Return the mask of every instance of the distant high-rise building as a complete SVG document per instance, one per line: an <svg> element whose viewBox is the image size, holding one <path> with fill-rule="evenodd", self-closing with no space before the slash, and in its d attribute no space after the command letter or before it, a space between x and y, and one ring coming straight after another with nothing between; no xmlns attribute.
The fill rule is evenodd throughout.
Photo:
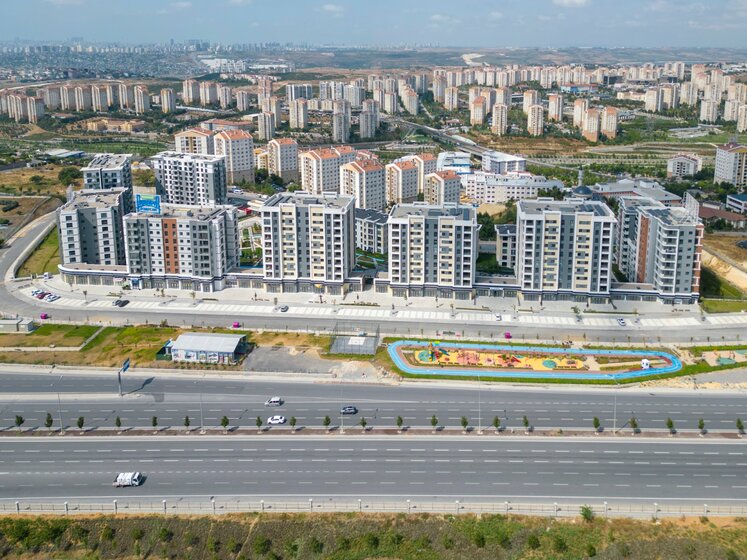
<svg viewBox="0 0 747 560"><path fill-rule="evenodd" d="M447 203L458 203L460 199L461 185L461 181L459 175L455 172L450 170L448 171L439 171L426 175L424 186L424 199L427 204L436 205L443 205Z"/></svg>
<svg viewBox="0 0 747 560"><path fill-rule="evenodd" d="M718 184L724 182L732 184L738 187L747 187L747 145L741 145L732 143L717 147L715 165L714 183Z"/></svg>
<svg viewBox="0 0 747 560"><path fill-rule="evenodd" d="M218 100L220 107L224 109L229 107L233 104L233 100L232 89L228 86L222 85L218 87Z"/></svg>
<svg viewBox="0 0 747 560"><path fill-rule="evenodd" d="M609 139L614 139L617 135L619 116L619 110L613 107L607 107L602 111L601 118L601 133L605 135Z"/></svg>
<svg viewBox="0 0 747 560"><path fill-rule="evenodd" d="M585 139L591 142L599 142L600 122L600 110L592 108L587 111L584 120L584 124L582 130L582 134Z"/></svg>
<svg viewBox="0 0 747 560"><path fill-rule="evenodd" d="M445 93L447 86L446 78L442 76L438 76L434 78L432 85L433 97L435 102L440 103L444 103L445 99Z"/></svg>
<svg viewBox="0 0 747 560"><path fill-rule="evenodd" d="M537 104L530 107L529 108L527 120L527 130L530 136L541 136L544 132L544 111L542 105Z"/></svg>
<svg viewBox="0 0 747 560"><path fill-rule="evenodd" d="M128 109L134 109L134 86L130 84L120 83L118 86L118 96L119 108L123 110Z"/></svg>
<svg viewBox="0 0 747 560"><path fill-rule="evenodd" d="M500 136L506 135L508 130L508 105L497 103L493 105L492 116L492 121L491 132Z"/></svg>
<svg viewBox="0 0 747 560"><path fill-rule="evenodd" d="M512 93L510 88L506 87L501 87L496 90L496 104L501 104L505 105L509 108L511 105L512 97Z"/></svg>
<svg viewBox="0 0 747 560"><path fill-rule="evenodd" d="M316 194L327 192L339 192L340 186L340 166L356 160L356 151L349 146L338 146L331 148L323 148L299 153L299 168L303 190Z"/></svg>
<svg viewBox="0 0 747 560"><path fill-rule="evenodd" d="M134 97L135 95L134 105L135 113L142 114L150 111L150 95L147 86L143 85L139 85L134 87Z"/></svg>
<svg viewBox="0 0 747 560"><path fill-rule="evenodd" d="M208 81L209 82L199 82L199 88L200 104L204 106L216 104L218 100L217 87L216 83Z"/></svg>
<svg viewBox="0 0 747 560"><path fill-rule="evenodd" d="M459 90L455 87L448 87L445 91L445 98L444 105L446 109L450 111L454 111L458 109L458 96Z"/></svg>
<svg viewBox="0 0 747 560"><path fill-rule="evenodd" d="M658 112L662 111L663 103L662 97L662 93L660 88L651 88L646 91L645 96L645 110L651 112Z"/></svg>
<svg viewBox="0 0 747 560"><path fill-rule="evenodd" d="M92 110L96 112L107 112L109 107L106 86L97 84L91 86Z"/></svg>
<svg viewBox="0 0 747 560"><path fill-rule="evenodd" d="M91 90L89 86L77 86L74 88L75 100L75 110L79 112L86 111L90 111L92 108L92 101Z"/></svg>
<svg viewBox="0 0 747 560"><path fill-rule="evenodd" d="M236 94L237 111L241 112L245 112L249 110L251 102L250 101L250 94L246 91L238 91Z"/></svg>
<svg viewBox="0 0 747 560"><path fill-rule="evenodd" d="M171 88L163 88L160 93L161 107L162 113L173 113L176 109L176 96L175 91Z"/></svg>
<svg viewBox="0 0 747 560"><path fill-rule="evenodd" d="M104 153L97 154L89 164L81 169L83 177L83 190L108 190L119 188L130 190L132 186L131 161L132 154L115 154Z"/></svg>
<svg viewBox="0 0 747 560"><path fill-rule="evenodd" d="M588 99L583 98L574 100L573 119L573 126L582 129L584 125L584 120L587 112L589 108L589 103Z"/></svg>
<svg viewBox="0 0 747 560"><path fill-rule="evenodd" d="M718 117L719 102L704 99L701 102L699 121L709 123L713 123L717 121Z"/></svg>
<svg viewBox="0 0 747 560"><path fill-rule="evenodd" d="M290 106L293 101L303 98L307 100L313 98L313 88L311 84L286 84L286 101Z"/></svg>
<svg viewBox="0 0 747 560"><path fill-rule="evenodd" d="M208 155L214 154L214 132L200 128L194 128L181 131L175 135L175 147L177 152L182 153Z"/></svg>
<svg viewBox="0 0 747 560"><path fill-rule="evenodd" d="M537 105L541 103L540 98L539 92L536 90L526 90L523 95L523 112L527 115L529 115L529 111L531 107Z"/></svg>
<svg viewBox="0 0 747 560"><path fill-rule="evenodd" d="M386 165L385 169L386 177L386 201L388 205L412 202L417 201L418 193L418 167L414 161L410 160L392 162Z"/></svg>
<svg viewBox="0 0 747 560"><path fill-rule="evenodd" d="M275 114L271 112L263 112L258 115L258 133L259 139L268 141L274 138L276 125Z"/></svg>
<svg viewBox="0 0 747 560"><path fill-rule="evenodd" d="M548 120L550 121L561 122L563 119L563 115L564 99L562 94L550 94L548 97Z"/></svg>
<svg viewBox="0 0 747 560"><path fill-rule="evenodd" d="M305 129L308 125L308 100L304 97L298 97L289 103L289 125L291 129Z"/></svg>
<svg viewBox="0 0 747 560"><path fill-rule="evenodd" d="M484 124L486 118L487 108L486 99L482 96L478 96L470 105L470 125L477 126Z"/></svg>
<svg viewBox="0 0 747 560"><path fill-rule="evenodd" d="M747 104L741 104L738 110L737 129L738 133L747 133Z"/></svg>
<svg viewBox="0 0 747 560"><path fill-rule="evenodd" d="M384 167L375 159L360 159L340 166L340 194L350 196L355 199L355 207L380 211L386 209L386 183Z"/></svg>
<svg viewBox="0 0 747 560"><path fill-rule="evenodd" d="M183 81L182 88L182 98L183 102L187 105L191 105L195 104L199 101L200 97L200 85L198 81L192 79L188 79Z"/></svg>
<svg viewBox="0 0 747 560"><path fill-rule="evenodd" d="M252 136L249 132L242 130L223 130L215 134L213 138L215 155L224 156L227 182L234 184L244 181L254 181L254 145Z"/></svg>
<svg viewBox="0 0 747 560"><path fill-rule="evenodd" d="M333 133L332 137L334 142L344 143L348 142L350 134L350 104L346 99L334 100L332 122Z"/></svg>
<svg viewBox="0 0 747 560"><path fill-rule="evenodd" d="M285 181L297 181L299 177L298 168L298 145L295 140L288 138L279 138L269 141L267 145L268 153L268 164L267 168L269 172L280 177ZM305 98L299 98L295 101L305 101Z"/></svg>
<svg viewBox="0 0 747 560"><path fill-rule="evenodd" d="M166 151L155 155L150 160L154 171L156 183L156 192L162 196L165 203L207 206L227 203L227 197L225 160L223 156L190 154Z"/></svg>

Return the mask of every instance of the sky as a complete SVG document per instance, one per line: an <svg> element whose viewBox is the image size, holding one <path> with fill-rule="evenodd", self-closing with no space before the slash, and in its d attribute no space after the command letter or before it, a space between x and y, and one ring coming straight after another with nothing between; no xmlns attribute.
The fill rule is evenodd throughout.
<svg viewBox="0 0 747 560"><path fill-rule="evenodd" d="M114 41L132 43L179 41L193 38L225 43L285 42L357 45L427 44L443 46L482 47L668 47L747 47L747 0L3 0L3 16L0 20L0 38L57 41L80 36L91 42Z"/></svg>

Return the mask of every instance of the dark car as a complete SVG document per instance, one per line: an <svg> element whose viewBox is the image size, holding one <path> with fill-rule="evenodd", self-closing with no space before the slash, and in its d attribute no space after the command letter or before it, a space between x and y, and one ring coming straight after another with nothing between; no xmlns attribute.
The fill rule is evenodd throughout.
<svg viewBox="0 0 747 560"><path fill-rule="evenodd" d="M358 413L358 411L357 407L350 405L348 405L341 408L340 413L344 415L354 415Z"/></svg>
<svg viewBox="0 0 747 560"><path fill-rule="evenodd" d="M121 308L122 307L124 307L130 303L129 300L123 299L125 300L119 300L117 306Z"/></svg>

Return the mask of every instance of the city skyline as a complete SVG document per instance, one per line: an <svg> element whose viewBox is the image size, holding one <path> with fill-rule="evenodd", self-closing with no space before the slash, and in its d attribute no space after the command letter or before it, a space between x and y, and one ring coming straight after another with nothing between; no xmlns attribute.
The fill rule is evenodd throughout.
<svg viewBox="0 0 747 560"><path fill-rule="evenodd" d="M745 46L740 31L747 26L747 0L675 1L669 0L632 0L622 3L605 0L534 0L528 3L517 0L469 0L458 5L439 0L424 4L415 0L383 1L374 5L345 0L303 2L291 0L279 19L276 5L263 0L176 0L95 2L91 0L33 0L25 3L16 2L0 24L0 33L6 37L34 41L63 41L70 37L83 37L86 41L136 43L182 41L194 38L223 43L283 42L374 46L400 44L476 47L678 47L682 46L735 48ZM116 30L106 23L118 21Z"/></svg>

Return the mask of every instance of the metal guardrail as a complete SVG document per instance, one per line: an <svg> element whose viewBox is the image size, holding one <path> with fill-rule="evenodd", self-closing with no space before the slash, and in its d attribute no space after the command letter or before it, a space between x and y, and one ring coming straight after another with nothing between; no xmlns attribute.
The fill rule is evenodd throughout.
<svg viewBox="0 0 747 560"><path fill-rule="evenodd" d="M297 501L266 499L190 501L173 497L159 501L131 499L106 502L38 502L30 501L0 502L0 514L37 515L115 514L214 515L233 513L310 512L322 513L347 512L375 513L486 514L523 515L564 518L574 518L580 516L582 508L589 507L596 517L621 517L654 519L668 517L693 516L709 516L734 517L747 515L747 505L721 504L619 502L567 502L563 501L530 503L509 501L483 502L439 500L425 501L413 499L390 501L369 501L361 499L338 500L315 498Z"/></svg>

